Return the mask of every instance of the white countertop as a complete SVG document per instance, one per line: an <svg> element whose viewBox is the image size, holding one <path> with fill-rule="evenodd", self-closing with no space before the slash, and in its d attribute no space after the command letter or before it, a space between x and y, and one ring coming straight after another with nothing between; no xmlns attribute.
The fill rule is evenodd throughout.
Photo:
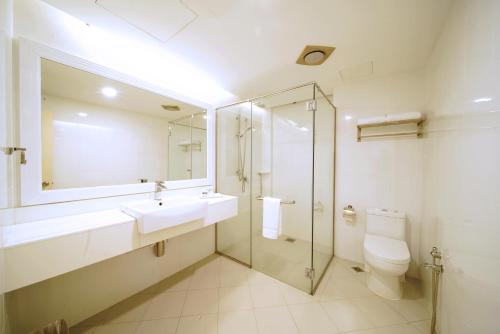
<svg viewBox="0 0 500 334"><path fill-rule="evenodd" d="M112 257L186 233L196 230L237 215L238 207L238 198L233 196L223 195L219 197L204 198L208 203L208 212L205 218L163 229L156 232L145 234L139 233L136 220L119 209L114 209L41 220L25 223L3 226L1 231L5 265L5 277L4 292L11 291Z"/></svg>
<svg viewBox="0 0 500 334"><path fill-rule="evenodd" d="M24 244L63 236L80 232L92 230L113 225L136 221L134 218L129 216L118 209L73 215L37 221L28 223L9 225L2 227L3 233L3 248L7 248L17 246Z"/></svg>

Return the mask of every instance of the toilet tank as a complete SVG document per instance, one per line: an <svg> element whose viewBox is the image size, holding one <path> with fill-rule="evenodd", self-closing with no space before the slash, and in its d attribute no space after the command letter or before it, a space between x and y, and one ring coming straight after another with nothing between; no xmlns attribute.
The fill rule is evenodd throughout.
<svg viewBox="0 0 500 334"><path fill-rule="evenodd" d="M369 234L377 235L401 240L405 240L405 225L406 217L405 213L384 209L367 209L367 224L366 233Z"/></svg>

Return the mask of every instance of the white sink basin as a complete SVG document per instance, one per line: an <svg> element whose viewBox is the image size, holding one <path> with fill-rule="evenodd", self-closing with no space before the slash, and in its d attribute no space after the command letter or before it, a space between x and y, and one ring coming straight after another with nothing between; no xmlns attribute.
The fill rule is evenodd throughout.
<svg viewBox="0 0 500 334"><path fill-rule="evenodd" d="M125 203L121 206L123 211L137 220L139 232L144 234L153 232L196 220L205 218L208 210L208 202L197 198L180 196L165 198L161 200L147 200Z"/></svg>

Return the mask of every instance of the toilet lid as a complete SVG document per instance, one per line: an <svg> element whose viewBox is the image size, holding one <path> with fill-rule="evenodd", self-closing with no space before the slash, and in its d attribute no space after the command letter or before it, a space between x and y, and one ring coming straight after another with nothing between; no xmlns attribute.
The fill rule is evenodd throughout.
<svg viewBox="0 0 500 334"><path fill-rule="evenodd" d="M365 251L370 253L371 255L389 263L398 264L407 264L410 260L410 254L406 242L399 240L386 237L379 236L373 235L365 235L364 246Z"/></svg>

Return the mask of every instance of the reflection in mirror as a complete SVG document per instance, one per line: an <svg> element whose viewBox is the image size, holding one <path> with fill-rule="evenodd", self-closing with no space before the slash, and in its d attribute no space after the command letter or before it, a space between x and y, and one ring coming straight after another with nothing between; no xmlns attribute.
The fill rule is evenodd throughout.
<svg viewBox="0 0 500 334"><path fill-rule="evenodd" d="M67 66L50 60L42 59L42 188L46 190L81 187L105 186L164 180L175 180L206 177L206 111L202 108L188 104L91 73ZM171 147L180 148L174 151Z"/></svg>
<svg viewBox="0 0 500 334"><path fill-rule="evenodd" d="M168 178L170 180L195 179L206 178L206 158L207 154L206 145L207 132L206 134L207 115L205 111L180 118L170 122L169 128L170 132L169 141L169 164L168 169L169 173Z"/></svg>

